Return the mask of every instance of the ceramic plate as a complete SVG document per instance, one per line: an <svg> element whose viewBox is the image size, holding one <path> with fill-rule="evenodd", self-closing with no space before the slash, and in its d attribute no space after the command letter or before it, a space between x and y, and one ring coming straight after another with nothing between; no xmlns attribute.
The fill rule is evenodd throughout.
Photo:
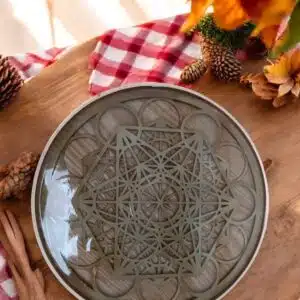
<svg viewBox="0 0 300 300"><path fill-rule="evenodd" d="M220 298L230 290L248 269L260 246L266 225L268 206L267 184L261 162L253 144L244 129L230 114L203 95L178 87L158 84L144 84L111 90L91 100L72 113L58 128L48 143L41 157L35 178L32 199L32 210L36 235L44 256L51 269L62 284L79 299L174 300L200 299L204 300Z"/></svg>

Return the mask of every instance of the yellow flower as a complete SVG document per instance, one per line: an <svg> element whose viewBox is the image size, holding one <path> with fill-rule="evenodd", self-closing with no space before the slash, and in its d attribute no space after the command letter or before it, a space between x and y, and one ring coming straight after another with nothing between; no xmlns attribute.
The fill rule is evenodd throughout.
<svg viewBox="0 0 300 300"><path fill-rule="evenodd" d="M254 34L256 35L261 33L261 35L267 46L272 46L276 37L279 24L289 15L290 15L295 5L295 0L191 0L191 12L186 21L182 27L182 31L186 31L190 29L199 22L199 20L203 17L208 6L212 4L214 9L214 17L218 26L224 29L231 30L241 25L248 20L252 20L257 25Z"/></svg>
<svg viewBox="0 0 300 300"><path fill-rule="evenodd" d="M278 97L282 97L290 92L296 97L298 98L300 94L300 48L295 48L282 55L279 59L272 64L264 67L264 73L268 81L273 84L279 85L278 92Z"/></svg>

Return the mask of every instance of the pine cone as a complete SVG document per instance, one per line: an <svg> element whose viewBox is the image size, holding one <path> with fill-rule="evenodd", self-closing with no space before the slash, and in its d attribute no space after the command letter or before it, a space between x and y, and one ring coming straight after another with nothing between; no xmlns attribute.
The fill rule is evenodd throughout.
<svg viewBox="0 0 300 300"><path fill-rule="evenodd" d="M199 40L201 47L202 57L203 55L203 60L208 64L210 64L213 57L213 52L217 44L215 42L201 34L199 34Z"/></svg>
<svg viewBox="0 0 300 300"><path fill-rule="evenodd" d="M187 83L191 83L195 81L201 77L206 72L207 68L207 67L203 59L199 59L197 60L191 64L185 67L182 72L180 78L182 82Z"/></svg>
<svg viewBox="0 0 300 300"><path fill-rule="evenodd" d="M224 81L235 81L239 80L241 73L242 68L241 64L232 51L228 48L226 48L207 38L200 34L200 40L203 58L207 65L210 66L213 75L218 79Z"/></svg>
<svg viewBox="0 0 300 300"><path fill-rule="evenodd" d="M15 67L11 65L8 59L8 57L4 57L0 55L0 109L1 109L7 105L10 101L17 93L23 84L23 81L18 71Z"/></svg>
<svg viewBox="0 0 300 300"><path fill-rule="evenodd" d="M213 60L211 65L211 69L214 76L218 79L224 81L238 81L240 77L242 68L241 63L237 60L232 52L228 50L226 50L219 54L221 55L216 55Z"/></svg>
<svg viewBox="0 0 300 300"><path fill-rule="evenodd" d="M14 196L15 197L19 198L22 194L29 186L32 180L38 160L39 156L33 153L29 152L23 152L18 159L4 166L0 167L0 201Z"/></svg>

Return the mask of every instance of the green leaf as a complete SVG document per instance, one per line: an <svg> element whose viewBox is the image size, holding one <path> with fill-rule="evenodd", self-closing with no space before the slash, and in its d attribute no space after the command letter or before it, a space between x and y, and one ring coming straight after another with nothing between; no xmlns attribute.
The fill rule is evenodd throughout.
<svg viewBox="0 0 300 300"><path fill-rule="evenodd" d="M225 47L230 48L235 51L235 50L243 48L247 40L255 26L254 24L248 22L234 30L225 30L218 27L215 22L212 14L208 14L200 20L197 26L197 30L203 34L207 38L215 41Z"/></svg>
<svg viewBox="0 0 300 300"><path fill-rule="evenodd" d="M298 0L296 5L293 11L288 24L288 36L285 42L280 46L276 49L275 49L273 53L275 56L279 54L287 51L292 48L299 42L300 42L300 26L299 28L300 22L300 4L299 0Z"/></svg>

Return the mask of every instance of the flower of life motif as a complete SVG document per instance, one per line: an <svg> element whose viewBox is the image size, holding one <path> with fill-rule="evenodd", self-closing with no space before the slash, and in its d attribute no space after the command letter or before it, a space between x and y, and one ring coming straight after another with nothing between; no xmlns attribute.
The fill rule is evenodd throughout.
<svg viewBox="0 0 300 300"><path fill-rule="evenodd" d="M113 142L116 146L115 153L115 166L111 165L114 160L109 160L110 152L106 151L94 168L80 196L81 210L90 212L91 219L97 220L101 227L105 223L111 223L113 228L112 244L111 248L107 248L108 239L102 236L100 242L102 250L107 256L113 254L113 268L116 274L124 277L141 276L139 277L176 276L183 274L199 274L204 263L226 223L224 216L230 212L230 190L210 146L201 133L191 131L169 128L122 126L118 131ZM214 236L210 235L210 243L204 241L213 222L224 225L217 229L214 225ZM97 211L88 209L92 202ZM101 189L100 194L95 193Z"/></svg>

